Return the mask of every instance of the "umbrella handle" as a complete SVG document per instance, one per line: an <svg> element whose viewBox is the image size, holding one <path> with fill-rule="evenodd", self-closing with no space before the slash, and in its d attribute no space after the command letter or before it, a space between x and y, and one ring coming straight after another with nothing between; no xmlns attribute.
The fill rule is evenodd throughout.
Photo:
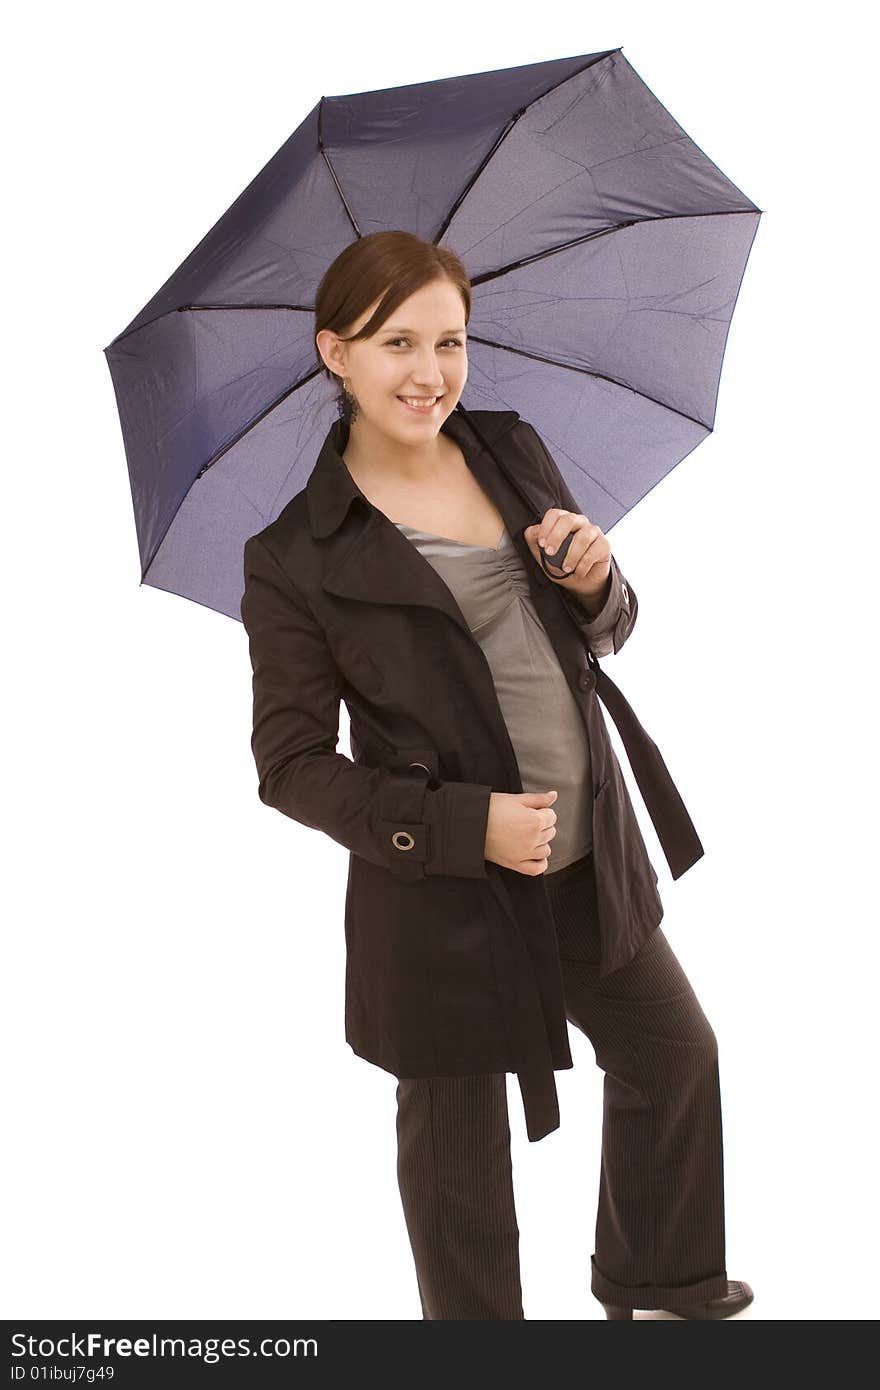
<svg viewBox="0 0 880 1390"><path fill-rule="evenodd" d="M552 575L546 560L551 559L553 566L561 567L564 561L575 532L573 531L568 534L554 553L552 557L547 554L546 550L540 548L541 560L544 570L554 579L562 579L567 580L573 578L573 573L560 575Z"/></svg>

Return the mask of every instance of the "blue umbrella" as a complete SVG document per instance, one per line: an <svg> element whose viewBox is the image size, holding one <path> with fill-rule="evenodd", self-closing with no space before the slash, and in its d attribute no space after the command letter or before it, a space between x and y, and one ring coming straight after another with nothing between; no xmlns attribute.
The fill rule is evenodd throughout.
<svg viewBox="0 0 880 1390"><path fill-rule="evenodd" d="M326 268L353 238L384 229L405 229L457 251L474 286L468 332L468 381L460 404L467 410L516 410L538 429L583 511L606 532L713 430L723 351L761 211L710 161L645 85L619 49L322 100L129 325L104 349L116 394L132 492L143 583L178 594L240 620L243 545L303 489L336 413L335 389L315 360L314 293Z"/></svg>

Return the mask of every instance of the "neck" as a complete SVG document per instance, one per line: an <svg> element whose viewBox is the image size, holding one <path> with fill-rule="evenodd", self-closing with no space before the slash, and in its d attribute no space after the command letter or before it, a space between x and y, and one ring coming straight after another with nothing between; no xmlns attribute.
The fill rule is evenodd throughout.
<svg viewBox="0 0 880 1390"><path fill-rule="evenodd" d="M402 481L418 481L435 475L447 459L447 441L440 429L435 436L415 442L402 441L377 428L368 421L359 418L350 426L348 440L343 450L342 456L352 475L362 477L394 475Z"/></svg>

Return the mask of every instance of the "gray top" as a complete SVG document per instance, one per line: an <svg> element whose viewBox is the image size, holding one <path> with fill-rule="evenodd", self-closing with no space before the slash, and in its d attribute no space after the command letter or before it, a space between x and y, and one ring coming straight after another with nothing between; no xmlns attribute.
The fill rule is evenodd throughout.
<svg viewBox="0 0 880 1390"><path fill-rule="evenodd" d="M532 601L527 573L506 526L497 549L445 538L398 522L393 524L415 545L448 586L489 663L503 716L514 748L524 791L558 790L553 809L558 817L547 874L554 873L587 854L592 847L592 789L589 745L584 722L548 636Z"/></svg>

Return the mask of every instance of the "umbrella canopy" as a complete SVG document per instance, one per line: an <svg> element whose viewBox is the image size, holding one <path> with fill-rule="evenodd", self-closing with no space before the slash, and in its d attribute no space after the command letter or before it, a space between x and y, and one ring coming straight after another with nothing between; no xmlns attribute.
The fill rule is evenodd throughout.
<svg viewBox="0 0 880 1390"><path fill-rule="evenodd" d="M464 407L469 410L516 410L539 430L583 511L606 532L713 429L723 353L738 292L761 211L711 162L648 89L619 49L347 96L325 97L129 325L105 349L121 419L144 583L176 593L240 620L243 545L304 487L336 412L335 389L315 361L314 295L325 269L353 238L384 229L403 229L454 249L467 267L473 288Z"/></svg>

